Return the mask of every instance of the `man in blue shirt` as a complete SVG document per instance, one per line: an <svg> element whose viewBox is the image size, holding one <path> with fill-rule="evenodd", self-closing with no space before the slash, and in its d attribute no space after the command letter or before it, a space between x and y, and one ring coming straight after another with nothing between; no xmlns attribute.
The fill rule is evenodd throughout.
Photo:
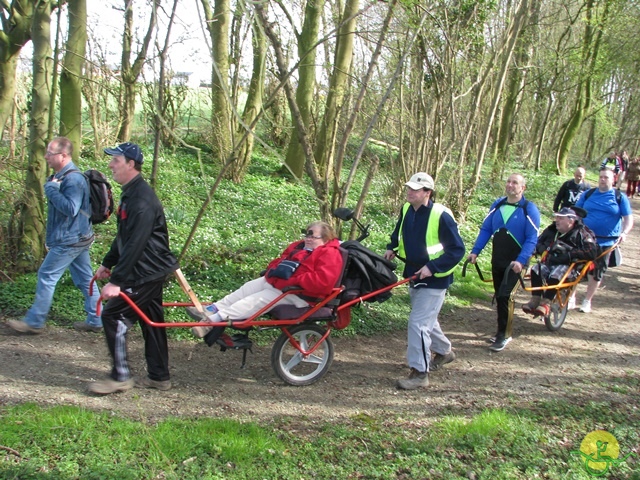
<svg viewBox="0 0 640 480"><path fill-rule="evenodd" d="M501 197L493 203L488 214L484 220L477 238L468 260L472 264L476 263L477 257L491 238L493 238L492 259L492 274L497 306L497 317L498 328L495 338L491 339L490 351L501 352L511 340L511 335L514 305L514 295L518 285L518 276L526 267L535 250L540 222L540 215L537 207L523 197L527 182L521 174L511 174L506 183L506 197Z"/></svg>
<svg viewBox="0 0 640 480"><path fill-rule="evenodd" d="M69 269L73 282L83 293L85 300L86 321L73 324L75 328L82 331L98 332L102 330L101 318L96 315L96 306L100 293L97 287L89 295L89 284L93 275L89 252L94 236L90 220L89 187L86 179L72 161L73 144L65 137L57 137L50 142L45 153L45 159L54 172L44 185L48 206L46 237L47 254L39 269L34 303L27 312L23 320L11 320L6 324L17 332L36 334L44 331L46 319L52 304L56 285L65 271Z"/></svg>
<svg viewBox="0 0 640 480"><path fill-rule="evenodd" d="M396 387L407 390L428 387L428 373L455 359L449 339L445 336L438 321L438 314L444 302L446 291L453 281L453 270L464 256L465 248L451 211L442 205L433 202L434 180L425 173L415 173L405 185L407 203L405 203L384 256L388 261L397 257L405 261L404 278L418 276L410 284L409 289L411 308L408 324L408 339L407 358L410 369L409 377L398 380ZM434 353L433 359L431 353L432 349Z"/></svg>
<svg viewBox="0 0 640 480"><path fill-rule="evenodd" d="M607 167L600 169L598 187L583 193L576 205L586 210L587 214L584 220L585 225L595 233L598 245L604 250L613 245L619 237L622 243L633 226L633 216L628 198L618 192L613 188L614 182L614 172ZM592 311L591 302L607 268L609 258L608 254L597 266L593 271L589 272L589 280L586 294L580 309L584 314Z"/></svg>

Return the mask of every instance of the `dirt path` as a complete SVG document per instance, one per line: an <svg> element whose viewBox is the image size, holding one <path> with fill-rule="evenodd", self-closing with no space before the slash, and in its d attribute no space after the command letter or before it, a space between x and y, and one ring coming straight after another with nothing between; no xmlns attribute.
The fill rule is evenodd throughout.
<svg viewBox="0 0 640 480"><path fill-rule="evenodd" d="M594 312L586 315L572 310L560 332L549 332L541 322L522 315L518 307L527 299L524 295L519 298L514 326L514 341L501 353L491 353L485 339L495 331L495 313L488 299L469 308L459 309L441 318L444 330L452 340L458 359L430 376L431 386L426 390L407 392L395 390L395 379L408 373L404 364L405 331L385 336L334 339L336 356L329 373L316 384L306 387L285 386L270 368L270 346L256 346L245 369L239 370L241 353L232 351L223 352L200 343L173 341L170 345L173 390L161 392L136 389L100 398L86 393L87 382L104 377L110 366L103 335L79 333L69 329L51 327L40 336L16 336L0 321L0 405L31 402L47 405L76 405L152 421L167 416L221 416L268 421L283 416L302 419L339 419L357 414L432 415L441 412L465 411L505 405L516 406L532 400L561 398L582 404L588 401L638 402L640 395L640 278L640 217L635 215L636 226L622 249L625 264L609 273L593 302ZM131 364L136 374L143 374L143 346L139 330L130 335ZM580 303L586 287L582 284L577 294ZM633 207L640 208L640 200L632 200Z"/></svg>

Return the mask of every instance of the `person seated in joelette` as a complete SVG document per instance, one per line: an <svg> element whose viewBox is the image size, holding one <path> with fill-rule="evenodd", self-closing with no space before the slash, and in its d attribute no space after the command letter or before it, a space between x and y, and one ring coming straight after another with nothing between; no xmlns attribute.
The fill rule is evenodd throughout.
<svg viewBox="0 0 640 480"><path fill-rule="evenodd" d="M280 256L269 263L265 275L246 283L240 288L208 306L203 314L194 307L187 308L187 313L197 321L208 322L237 321L249 318L281 295L286 287L295 286L301 288L303 297L322 298L330 294L335 286L343 269L343 261L335 231L328 223L317 221L307 226L304 239L293 242L284 250ZM299 308L308 307L311 303L297 295L291 294L282 298L276 305L292 305ZM207 335L211 327L192 327L192 333L197 337L201 338Z"/></svg>
<svg viewBox="0 0 640 480"><path fill-rule="evenodd" d="M554 214L555 222L545 229L539 238L536 247L536 253L542 254L542 260L531 268L531 287L540 287L544 285L557 285L567 271L571 263L583 260L587 261L596 259L598 253L598 248L595 236L591 230L582 223L581 218L587 212L576 207L566 207ZM556 293L555 288L545 290L534 290L530 301L522 307L524 312L536 315L548 316L550 310L550 304ZM577 271L570 274L575 278Z"/></svg>

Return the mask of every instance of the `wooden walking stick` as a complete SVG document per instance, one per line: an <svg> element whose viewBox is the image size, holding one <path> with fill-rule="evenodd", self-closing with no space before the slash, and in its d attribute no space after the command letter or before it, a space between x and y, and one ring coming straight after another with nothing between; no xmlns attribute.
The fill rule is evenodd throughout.
<svg viewBox="0 0 640 480"><path fill-rule="evenodd" d="M204 313L204 309L202 305L191 288L189 284L183 274L179 268L174 272L178 281L178 282L183 290L189 297L191 301L199 312Z"/></svg>

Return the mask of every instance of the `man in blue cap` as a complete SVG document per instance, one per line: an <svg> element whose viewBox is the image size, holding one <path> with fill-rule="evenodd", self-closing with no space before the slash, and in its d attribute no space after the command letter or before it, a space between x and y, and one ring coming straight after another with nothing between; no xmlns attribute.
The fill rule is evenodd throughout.
<svg viewBox="0 0 640 480"><path fill-rule="evenodd" d="M117 212L117 235L96 274L98 279L110 279L102 290L102 297L108 301L102 314L108 349L113 361L110 377L106 380L92 383L89 387L90 392L103 395L128 390L134 386L167 390L171 388L168 360L168 349L166 329L153 327L141 321L141 328L145 344L145 354L148 375L134 381L128 366L126 336L139 317L120 295L122 291L154 322L165 322L162 304L163 285L167 276L178 268L177 260L170 250L167 227L162 205L152 188L141 176L143 155L138 145L128 142L103 151L111 157L109 167L116 182L122 185L122 194Z"/></svg>

